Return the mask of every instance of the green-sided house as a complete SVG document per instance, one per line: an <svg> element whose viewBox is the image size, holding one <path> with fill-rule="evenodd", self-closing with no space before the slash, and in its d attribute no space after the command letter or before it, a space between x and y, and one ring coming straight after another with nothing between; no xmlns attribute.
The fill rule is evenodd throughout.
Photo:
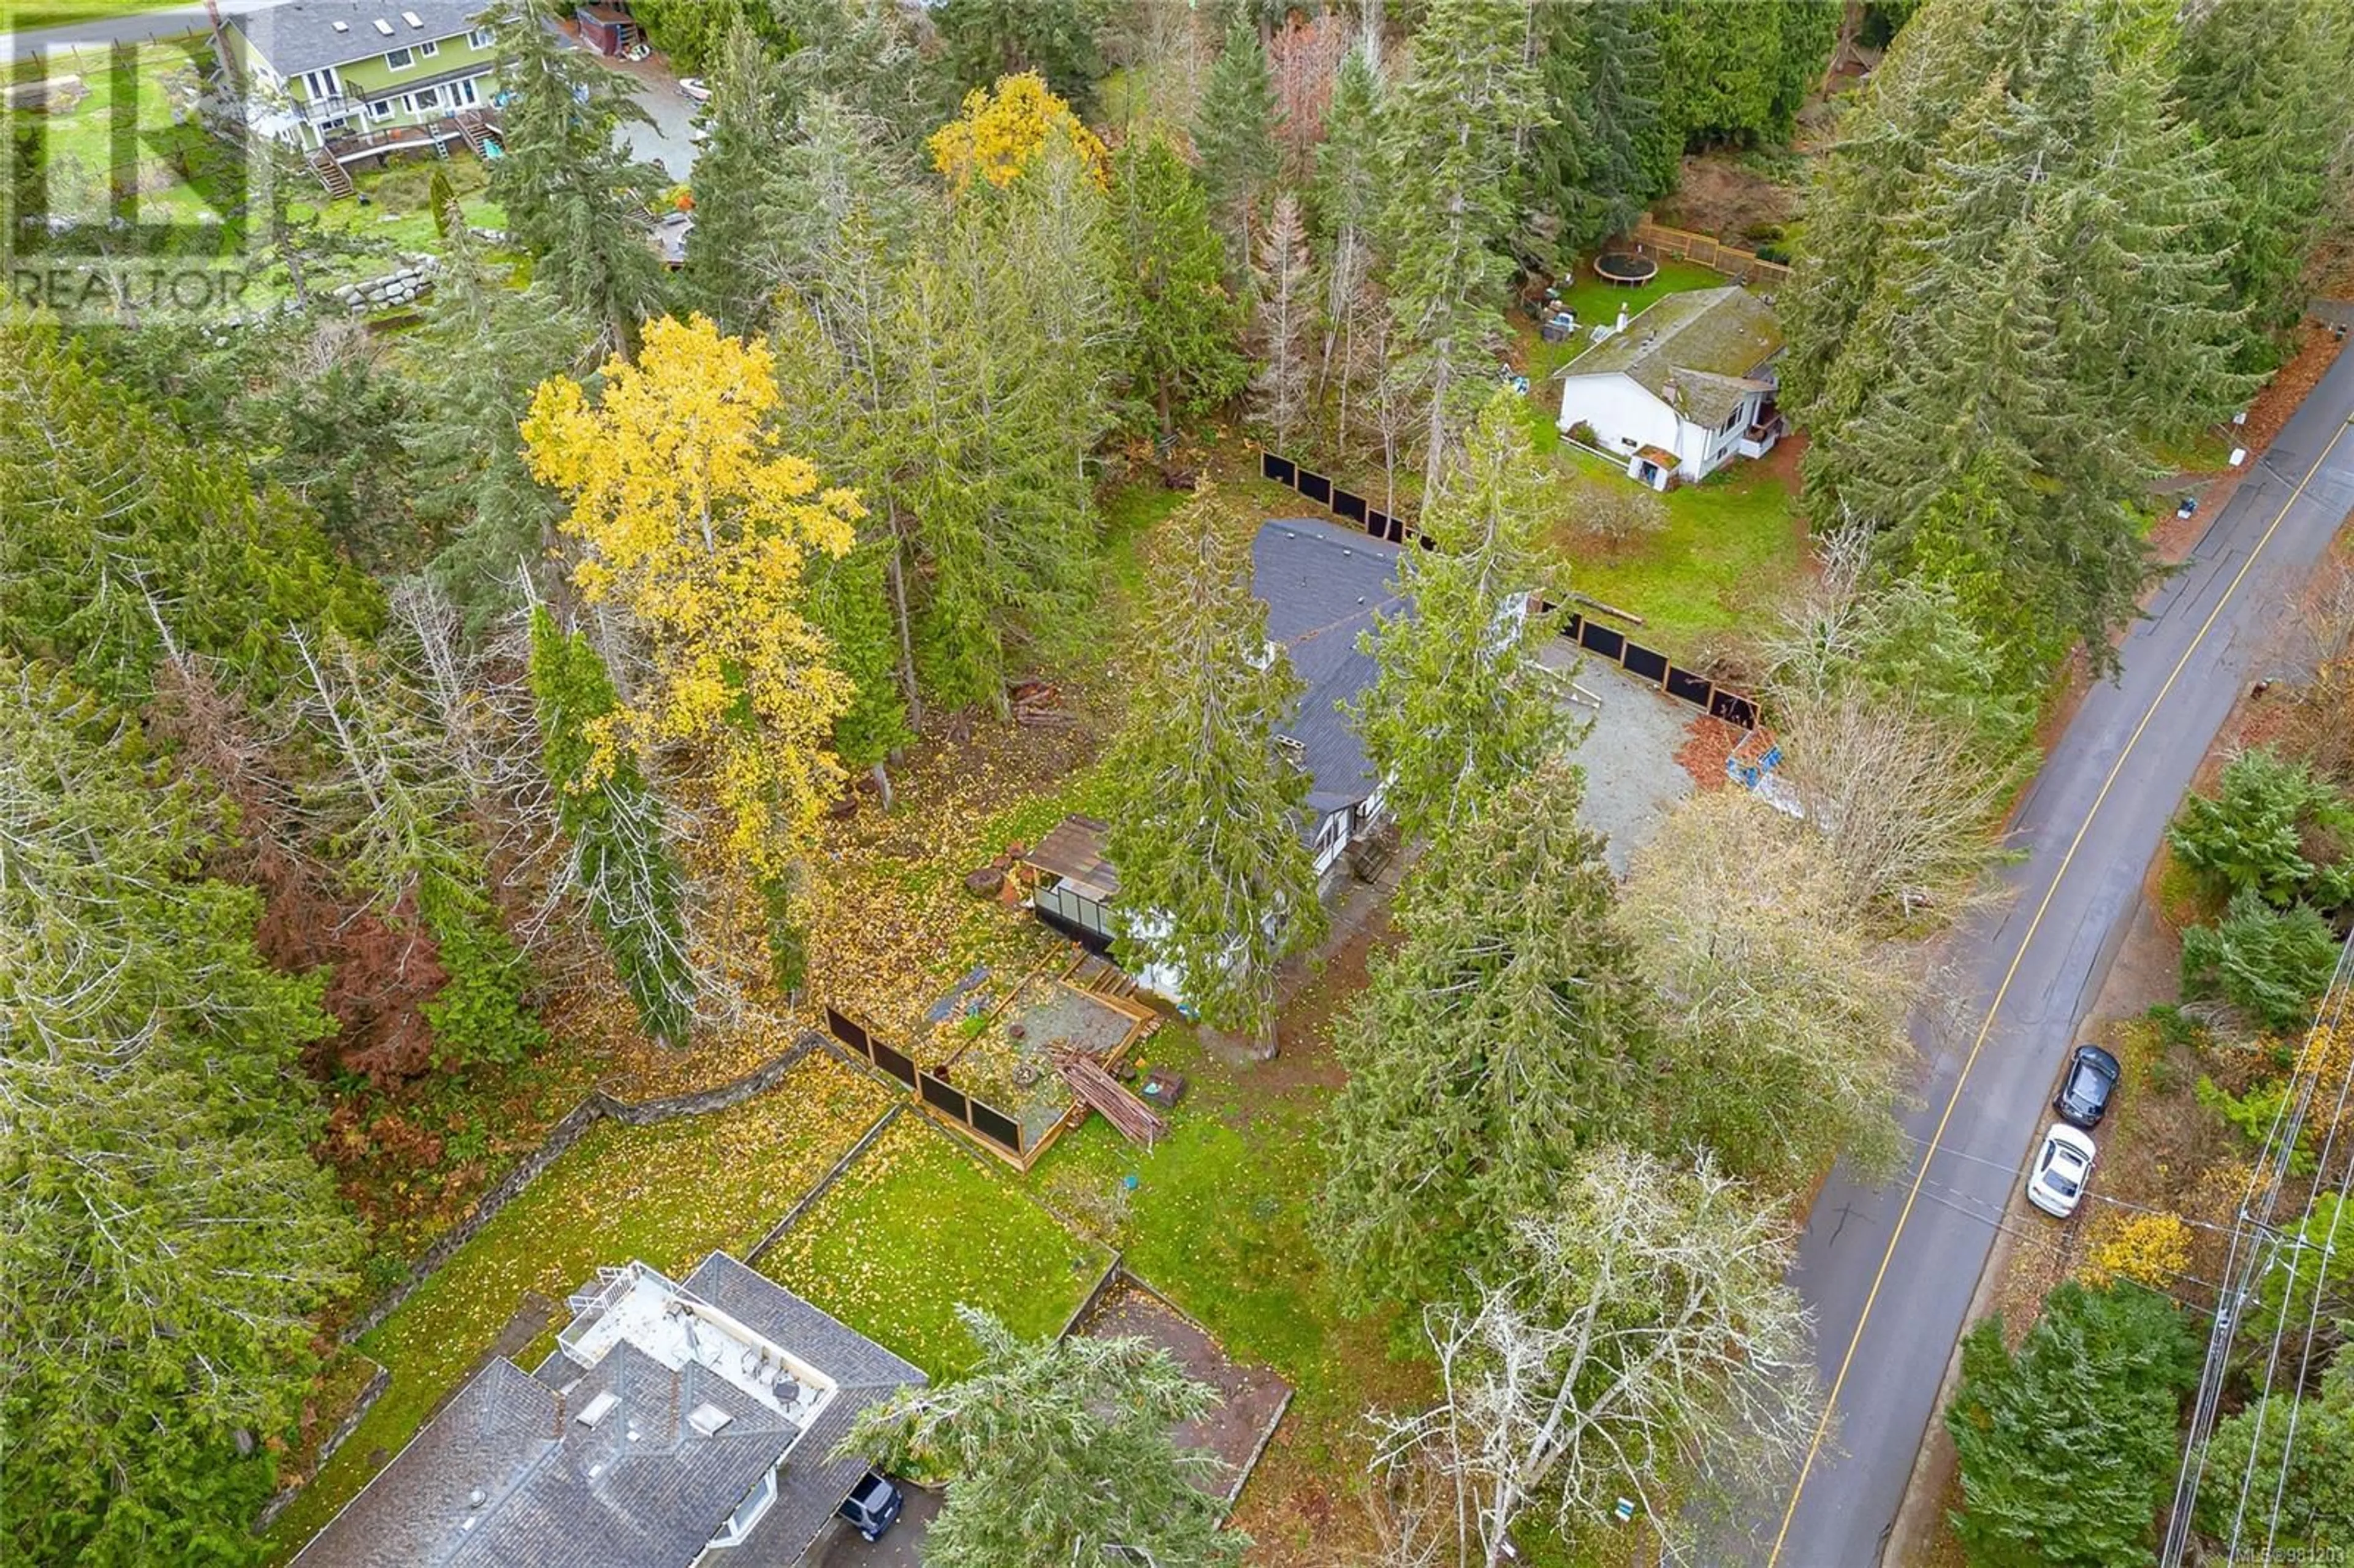
<svg viewBox="0 0 2354 1568"><path fill-rule="evenodd" d="M446 153L452 143L464 143L479 154L495 139L493 38L482 13L489 0L288 0L229 18L224 33L238 72L246 79L254 126L313 154L313 163L347 167L408 150Z"/></svg>

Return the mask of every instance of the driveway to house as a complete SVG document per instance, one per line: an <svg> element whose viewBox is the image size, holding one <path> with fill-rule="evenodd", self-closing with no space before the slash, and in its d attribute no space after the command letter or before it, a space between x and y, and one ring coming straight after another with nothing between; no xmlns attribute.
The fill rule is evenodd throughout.
<svg viewBox="0 0 2354 1568"><path fill-rule="evenodd" d="M879 1542L870 1543L847 1527L819 1560L818 1568L919 1568L922 1548L931 1520L938 1514L942 1499L938 1492L903 1484L905 1502L901 1517Z"/></svg>
<svg viewBox="0 0 2354 1568"><path fill-rule="evenodd" d="M629 79L633 96L654 123L627 125L622 129L633 154L640 161L660 164L674 182L688 181L699 151L689 138L697 105L684 95L661 56L635 62L597 55L598 63Z"/></svg>
<svg viewBox="0 0 2354 1568"><path fill-rule="evenodd" d="M1819 1357L1836 1425L1818 1445L1796 1487L1760 1508L1749 1546L1722 1553L1782 1568L1861 1568L1879 1562L2012 1184L2046 1122L2056 1075L2136 910L2141 878L2172 812L2236 696L2253 678L2274 624L2354 502L2354 355L2345 355L2316 387L2122 645L2123 676L2087 694L2020 810L2014 841L2030 853L2008 874L2009 900L1962 930L1948 948L1944 1001L1961 1005L1957 1022L1914 1029L1926 1065L1923 1108L1906 1120L1915 1157L1898 1180L1875 1188L1837 1171L1814 1203L1793 1280L1818 1315Z"/></svg>

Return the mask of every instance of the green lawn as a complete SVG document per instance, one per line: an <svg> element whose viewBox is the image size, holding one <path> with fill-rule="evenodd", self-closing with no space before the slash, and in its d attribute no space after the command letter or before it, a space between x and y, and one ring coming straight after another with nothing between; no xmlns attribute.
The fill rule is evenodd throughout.
<svg viewBox="0 0 2354 1568"><path fill-rule="evenodd" d="M1112 1186L1129 1175L1137 1179L1122 1240L1125 1265L1213 1331L1234 1360L1268 1364L1296 1388L1289 1439L1270 1457L1269 1499L1251 1520L1261 1534L1297 1527L1302 1550L1312 1544L1310 1526L1274 1498L1330 1494L1334 1481L1362 1472L1359 1423L1369 1404L1411 1404L1427 1394L1426 1369L1392 1359L1389 1320L1343 1317L1316 1236L1315 1203L1324 1178L1322 1124L1334 1093L1322 1073L1274 1084L1266 1075L1287 1068L1232 1068L1203 1053L1191 1028L1171 1024L1145 1044L1147 1063L1182 1073L1191 1085L1166 1139L1149 1153L1129 1144L1098 1117L1064 1137L1030 1175L1040 1183Z"/></svg>
<svg viewBox="0 0 2354 1568"><path fill-rule="evenodd" d="M105 50L58 51L46 58L45 75L55 90L66 78L78 77L88 92L69 108L44 113L24 111L0 111L0 125L15 135L37 131L46 138L45 158L50 211L88 220L104 219L111 195L138 190L140 217L153 217L149 201L188 182L181 161L193 157L198 166L225 158L192 117L208 53L193 41L141 44L128 69L119 69ZM132 104L136 137L131 161L118 166L112 121L118 103ZM11 78L27 76L31 62L16 62Z"/></svg>
<svg viewBox="0 0 2354 1568"><path fill-rule="evenodd" d="M1665 531L1636 546L1606 556L1584 546L1564 528L1556 540L1571 562L1571 588L1645 618L1646 625L1633 634L1642 642L1678 655L1690 651L1698 636L1751 626L1798 585L1802 569L1802 540L1792 512L1794 499L1777 477L1752 462L1738 461L1697 485L1681 485L1664 496L1670 522ZM1576 449L1563 447L1556 457L1564 468L1607 483L1633 485L1614 465Z"/></svg>
<svg viewBox="0 0 2354 1568"><path fill-rule="evenodd" d="M530 1290L558 1303L602 1266L640 1259L675 1277L716 1248L742 1252L761 1237L887 1107L888 1092L830 1055L818 1054L796 1067L776 1089L726 1111L634 1128L600 1121L425 1283L388 1320L356 1341L360 1350L389 1369L392 1382L348 1441L274 1525L269 1539L275 1560L292 1556L381 1466L372 1456L396 1453L498 1337Z"/></svg>
<svg viewBox="0 0 2354 1568"><path fill-rule="evenodd" d="M970 1369L977 1352L954 1311L960 1303L988 1309L1022 1335L1041 1339L1055 1334L1110 1261L1108 1249L1074 1235L1054 1215L1019 1192L1016 1175L983 1166L986 1156L957 1147L951 1134L912 1109L903 1115L761 1261L762 1272L939 1379Z"/></svg>
<svg viewBox="0 0 2354 1568"><path fill-rule="evenodd" d="M1564 344L1539 344L1532 356L1531 376L1532 383L1552 373L1588 345L1584 333L1596 324L1615 323L1617 311L1623 307L1631 318L1655 301L1671 293L1722 286L1732 281L1728 277L1697 264L1663 259L1652 281L1632 289L1605 282L1595 277L1587 264L1579 264L1575 281L1563 291L1563 303L1576 316L1580 333Z"/></svg>

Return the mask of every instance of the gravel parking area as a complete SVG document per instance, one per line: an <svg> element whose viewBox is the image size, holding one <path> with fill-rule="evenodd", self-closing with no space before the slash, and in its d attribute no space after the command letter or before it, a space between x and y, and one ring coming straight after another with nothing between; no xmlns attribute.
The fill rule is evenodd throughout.
<svg viewBox="0 0 2354 1568"><path fill-rule="evenodd" d="M1608 662L1588 658L1574 677L1579 686L1601 699L1600 710L1580 703L1573 710L1592 726L1570 756L1586 773L1586 788L1580 819L1607 838L1606 856L1615 874L1624 876L1633 852L1651 840L1667 810L1694 790L1693 780L1676 759L1699 711L1670 698ZM1545 662L1553 668L1569 668L1579 657L1566 642L1557 639L1546 649Z"/></svg>

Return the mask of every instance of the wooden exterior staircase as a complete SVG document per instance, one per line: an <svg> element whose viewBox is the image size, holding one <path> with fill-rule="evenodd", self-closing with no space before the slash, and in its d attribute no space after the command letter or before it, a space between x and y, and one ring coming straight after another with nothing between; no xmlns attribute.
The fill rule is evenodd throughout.
<svg viewBox="0 0 2354 1568"><path fill-rule="evenodd" d="M1135 980L1106 959L1091 954L1081 959L1065 980L1075 988L1116 1002L1124 1001L1135 995L1139 988Z"/></svg>
<svg viewBox="0 0 2354 1568"><path fill-rule="evenodd" d="M497 129L479 109L468 109L460 111L455 117L458 129L477 159L487 158L487 144L499 132Z"/></svg>
<svg viewBox="0 0 2354 1568"><path fill-rule="evenodd" d="M307 162L332 198L339 199L351 196L355 191L355 185L348 171L330 154L323 149L313 149L307 154Z"/></svg>

